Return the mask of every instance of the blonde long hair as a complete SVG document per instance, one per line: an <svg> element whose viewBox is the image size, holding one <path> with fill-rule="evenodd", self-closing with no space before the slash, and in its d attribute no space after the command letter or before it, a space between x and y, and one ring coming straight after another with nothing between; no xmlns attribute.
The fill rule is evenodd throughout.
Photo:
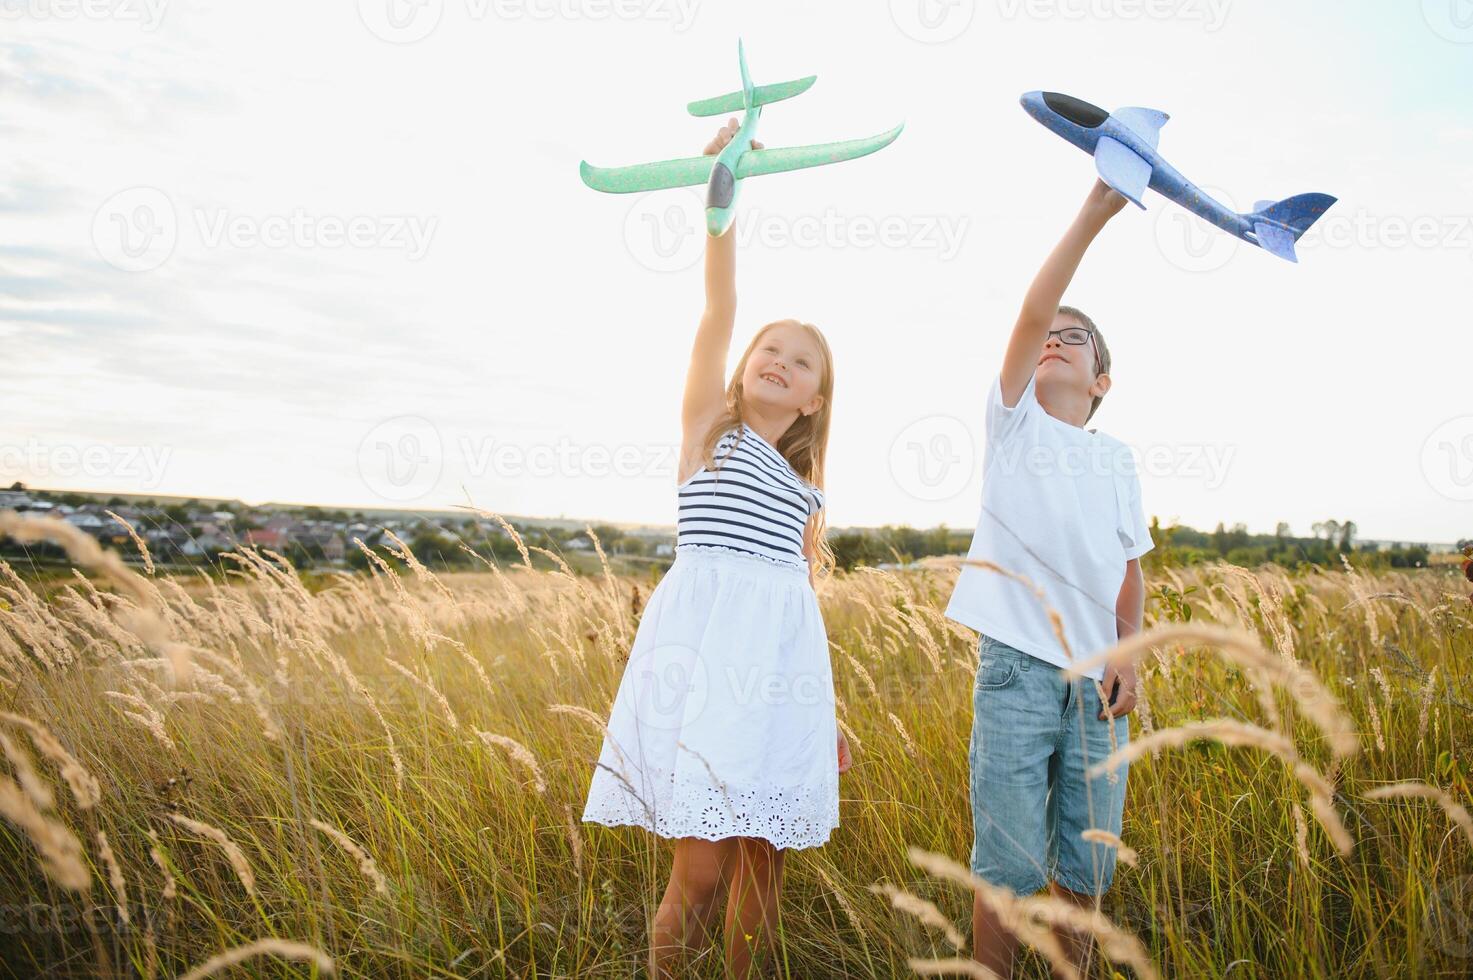
<svg viewBox="0 0 1473 980"><path fill-rule="evenodd" d="M833 362L830 347L817 326L794 319L772 321L760 329L749 344L736 365L725 392L725 409L708 431L702 445L701 458L708 470L719 468L714 456L716 445L724 434L734 429L740 430L743 419L743 391L742 380L749 357L769 330L782 325L796 326L805 331L818 349L822 367L818 393L823 400L820 408L810 415L800 415L781 436L776 447L800 477L824 491L824 473L831 414L833 386ZM837 560L827 541L826 508L819 511L815 523L816 574L821 577L831 574Z"/></svg>

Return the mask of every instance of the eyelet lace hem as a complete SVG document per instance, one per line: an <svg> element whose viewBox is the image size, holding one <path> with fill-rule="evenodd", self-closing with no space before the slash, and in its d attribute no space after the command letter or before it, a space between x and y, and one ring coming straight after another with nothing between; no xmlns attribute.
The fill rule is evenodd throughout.
<svg viewBox="0 0 1473 980"><path fill-rule="evenodd" d="M703 773L668 772L641 780L652 791L643 795L654 799L647 807L628 783L601 767L596 772L582 820L608 826L640 826L664 838L695 837L713 841L736 836L764 838L780 849L817 847L826 843L838 822L838 776L829 786L783 786L760 784L740 788L716 783Z"/></svg>

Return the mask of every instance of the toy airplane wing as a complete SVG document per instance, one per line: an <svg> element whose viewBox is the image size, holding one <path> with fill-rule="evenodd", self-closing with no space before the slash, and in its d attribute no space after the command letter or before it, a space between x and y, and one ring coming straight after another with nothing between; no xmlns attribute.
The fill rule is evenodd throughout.
<svg viewBox="0 0 1473 980"><path fill-rule="evenodd" d="M716 158L713 154L616 168L600 168L589 165L586 161L580 162L580 174L585 184L594 190L610 193L627 193L696 185L708 183Z"/></svg>
<svg viewBox="0 0 1473 980"><path fill-rule="evenodd" d="M888 131L865 138L814 145L754 150L746 152L738 163L735 175L737 179L836 163L870 154L892 143L903 129L903 123Z"/></svg>

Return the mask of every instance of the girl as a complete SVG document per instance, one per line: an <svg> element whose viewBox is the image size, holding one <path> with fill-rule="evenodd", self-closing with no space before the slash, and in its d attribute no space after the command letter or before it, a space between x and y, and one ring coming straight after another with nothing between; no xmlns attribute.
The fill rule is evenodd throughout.
<svg viewBox="0 0 1473 980"><path fill-rule="evenodd" d="M650 955L653 975L674 976L683 949L711 943L715 915L724 898L726 964L739 977L752 970L754 949L773 946L785 849L823 845L838 822L838 776L851 766L848 744L837 728L826 633L814 591L815 575L834 566L823 532L823 474L834 376L828 343L814 326L794 320L778 320L759 329L722 389L736 309L734 234L706 238L706 306L696 335L683 398L675 561L648 599L615 700L583 816L585 822L640 826L675 842L672 873L654 921ZM732 118L703 152L714 155L731 140L739 125Z"/></svg>

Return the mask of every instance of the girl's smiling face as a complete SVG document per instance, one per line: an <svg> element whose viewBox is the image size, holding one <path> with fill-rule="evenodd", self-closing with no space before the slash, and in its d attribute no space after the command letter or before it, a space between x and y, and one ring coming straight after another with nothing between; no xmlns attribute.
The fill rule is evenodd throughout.
<svg viewBox="0 0 1473 980"><path fill-rule="evenodd" d="M759 338L748 357L742 377L743 398L766 412L792 412L796 414L811 414L822 405L822 397L818 394L822 383L823 362L817 346L802 326L789 322L779 322L768 328Z"/></svg>

